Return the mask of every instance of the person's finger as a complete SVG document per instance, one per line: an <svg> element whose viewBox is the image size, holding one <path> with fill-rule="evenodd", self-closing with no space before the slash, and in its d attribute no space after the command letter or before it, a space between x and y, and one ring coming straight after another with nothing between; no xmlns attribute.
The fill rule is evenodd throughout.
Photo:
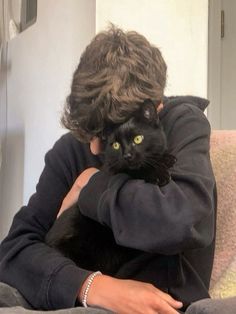
<svg viewBox="0 0 236 314"><path fill-rule="evenodd" d="M159 297L158 301L157 299L156 309L159 314L178 314L178 313L175 308L172 307L168 302L163 299Z"/></svg>
<svg viewBox="0 0 236 314"><path fill-rule="evenodd" d="M159 297L160 296L169 304L173 307L177 309L180 309L183 305L184 304L180 301L174 299L173 297L166 293L158 289L156 289L156 293L157 293Z"/></svg>

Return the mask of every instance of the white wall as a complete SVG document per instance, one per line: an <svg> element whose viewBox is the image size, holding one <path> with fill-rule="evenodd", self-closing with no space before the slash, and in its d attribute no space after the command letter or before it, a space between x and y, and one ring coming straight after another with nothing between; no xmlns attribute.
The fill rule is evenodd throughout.
<svg viewBox="0 0 236 314"><path fill-rule="evenodd" d="M8 48L8 77L7 81L8 93L7 143L4 148L4 161L1 176L3 190L0 202L1 209L0 214L1 227L0 236L5 235L12 220L13 215L23 204L27 202L29 197L35 190L35 186L44 165L44 156L46 152L60 135L65 131L60 127L59 122L62 106L69 91L72 75L76 65L78 64L80 55L95 33L95 0L38 0L38 14L37 23L10 42Z"/></svg>
<svg viewBox="0 0 236 314"><path fill-rule="evenodd" d="M207 97L207 57L208 35L208 0L96 0L96 28L97 32L107 26L109 21L121 27L126 30L135 30L143 34L154 44L160 48L168 65L168 83L166 91L166 95L183 94L192 94Z"/></svg>

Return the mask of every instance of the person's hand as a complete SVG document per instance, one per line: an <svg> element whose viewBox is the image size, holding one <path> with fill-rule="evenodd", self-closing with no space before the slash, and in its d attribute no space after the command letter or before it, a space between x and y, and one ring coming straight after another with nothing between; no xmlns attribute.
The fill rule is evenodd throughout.
<svg viewBox="0 0 236 314"><path fill-rule="evenodd" d="M58 213L57 218L61 215L63 211L69 208L74 204L76 203L79 197L80 192L82 188L86 185L91 177L99 170L96 168L90 167L92 168L88 168L81 173L75 181L72 187L64 199Z"/></svg>
<svg viewBox="0 0 236 314"><path fill-rule="evenodd" d="M182 302L177 301L168 294L163 292L152 285L145 283L133 280L116 279L105 275L100 275L95 277L89 290L87 300L87 304L91 306L98 306L112 311L119 314L160 314L177 314L176 309L180 309L183 305ZM85 289L87 282L85 281L79 294L79 299L82 299L84 289Z"/></svg>

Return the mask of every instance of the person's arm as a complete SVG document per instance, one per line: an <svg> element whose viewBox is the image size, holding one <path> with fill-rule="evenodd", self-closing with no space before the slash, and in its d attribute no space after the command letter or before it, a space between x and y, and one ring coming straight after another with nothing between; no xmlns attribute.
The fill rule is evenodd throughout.
<svg viewBox="0 0 236 314"><path fill-rule="evenodd" d="M78 172L69 170L76 166L72 159L76 158L75 153L68 135L66 135L56 143L54 147L45 157L45 167L39 181L36 192L31 198L27 206L22 207L20 211L15 215L9 234L2 243L0 247L0 280L17 288L34 308L46 310L73 307L82 284L91 272L79 268L70 260L64 257L58 252L44 244L44 237L55 219L63 199L70 188L74 180L73 175ZM72 152L69 159L67 158L69 152Z"/></svg>
<svg viewBox="0 0 236 314"><path fill-rule="evenodd" d="M172 153L178 158L172 172L172 179L169 184L161 188L155 185L147 183L141 180L134 180L124 174L110 176L101 171L94 175L89 182L81 191L78 204L83 214L112 228L116 240L118 244L146 251L172 255L188 249L203 247L210 244L214 235L214 209L215 203L214 196L215 182L211 166L209 154L209 146L210 128L207 119L199 109L190 105L183 105L180 112L173 121L168 133L168 142Z"/></svg>

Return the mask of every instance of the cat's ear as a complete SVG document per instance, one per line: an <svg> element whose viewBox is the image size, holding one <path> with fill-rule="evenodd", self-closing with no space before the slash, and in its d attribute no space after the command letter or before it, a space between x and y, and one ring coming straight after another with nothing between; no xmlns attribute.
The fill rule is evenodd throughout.
<svg viewBox="0 0 236 314"><path fill-rule="evenodd" d="M143 104L141 105L140 112L142 120L148 123L153 124L159 124L159 118L156 105L150 100L145 100Z"/></svg>

